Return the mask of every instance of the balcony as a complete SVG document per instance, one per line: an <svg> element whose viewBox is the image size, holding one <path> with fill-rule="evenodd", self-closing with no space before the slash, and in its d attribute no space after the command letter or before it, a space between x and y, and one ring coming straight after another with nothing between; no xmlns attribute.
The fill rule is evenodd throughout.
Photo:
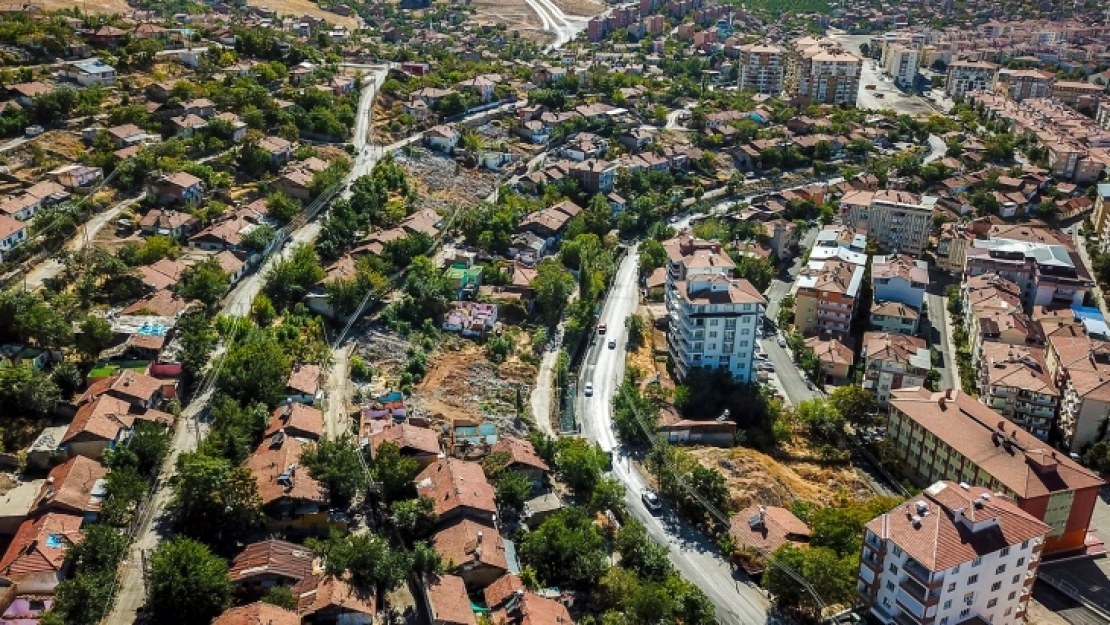
<svg viewBox="0 0 1110 625"><path fill-rule="evenodd" d="M911 574L915 578L924 586L929 586L932 582L932 572L916 561L908 558L903 567L906 572Z"/></svg>

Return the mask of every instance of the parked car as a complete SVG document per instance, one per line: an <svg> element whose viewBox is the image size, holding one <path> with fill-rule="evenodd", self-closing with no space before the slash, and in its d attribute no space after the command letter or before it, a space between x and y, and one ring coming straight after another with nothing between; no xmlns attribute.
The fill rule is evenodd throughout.
<svg viewBox="0 0 1110 625"><path fill-rule="evenodd" d="M584 389L584 394L588 397L592 396L594 388L592 382L586 382Z"/></svg>
<svg viewBox="0 0 1110 625"><path fill-rule="evenodd" d="M31 137L35 137L44 133L45 129L40 125L34 125L26 127L25 132L25 136L29 138Z"/></svg>
<svg viewBox="0 0 1110 625"><path fill-rule="evenodd" d="M787 342L785 338L781 337L779 337L777 342L780 347L782 348L786 348L787 346Z"/></svg>
<svg viewBox="0 0 1110 625"><path fill-rule="evenodd" d="M658 495L649 489L645 489L642 493L641 498L644 504L650 512L655 513L661 511L662 505Z"/></svg>
<svg viewBox="0 0 1110 625"><path fill-rule="evenodd" d="M602 335L606 334L607 328L607 324L605 323L599 323L597 327L598 329L598 333Z"/></svg>
<svg viewBox="0 0 1110 625"><path fill-rule="evenodd" d="M608 348L611 349L615 349L616 345L616 343L615 339L610 339L608 343Z"/></svg>

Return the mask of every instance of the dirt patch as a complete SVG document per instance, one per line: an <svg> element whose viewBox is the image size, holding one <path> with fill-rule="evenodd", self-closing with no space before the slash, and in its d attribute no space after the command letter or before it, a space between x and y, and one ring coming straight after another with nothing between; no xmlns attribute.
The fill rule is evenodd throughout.
<svg viewBox="0 0 1110 625"><path fill-rule="evenodd" d="M247 5L267 7L273 10L279 15L293 15L299 17L306 14L318 19L324 20L335 25L342 25L353 31L358 27L358 20L354 17L344 17L323 9L316 3L309 0L248 0Z"/></svg>
<svg viewBox="0 0 1110 625"><path fill-rule="evenodd" d="M79 6L82 11L88 13L99 14L125 14L129 13L133 10L125 0L85 0ZM75 3L70 0L41 0L34 5L46 11L54 11L62 9L74 9Z"/></svg>
<svg viewBox="0 0 1110 625"><path fill-rule="evenodd" d="M521 37L534 42L544 44L552 42L554 38L552 34L545 31L542 22L538 16L524 0L473 0L470 5L477 9L476 14L477 19L486 19L505 24L511 34L517 34Z"/></svg>
<svg viewBox="0 0 1110 625"><path fill-rule="evenodd" d="M441 423L448 423L456 419L468 419L478 421L492 421L503 432L526 434L527 428L517 416L517 397L525 404L536 373L535 367L522 361L515 355L499 366L490 362L486 355L484 345L452 335L445 335L434 353L429 356L429 368L425 377L415 388L410 403L416 410Z"/></svg>
<svg viewBox="0 0 1110 625"><path fill-rule="evenodd" d="M596 0L552 0L552 3L569 16L591 17L599 13L603 12L606 8L605 4Z"/></svg>
<svg viewBox="0 0 1110 625"><path fill-rule="evenodd" d="M850 466L832 467L812 463L791 461L781 462L767 455L745 447L728 448L693 448L689 450L703 466L718 470L727 480L731 495L731 508L742 509L755 503L785 507L789 507L797 498L823 506L854 500L866 500L874 495L869 487Z"/></svg>
<svg viewBox="0 0 1110 625"><path fill-rule="evenodd" d="M417 186L417 194L416 210L430 208L442 214L448 212L452 206L472 207L492 193L498 185L499 177L495 174L486 170L465 168L457 165L453 160L418 147L397 157L397 161L403 166Z"/></svg>

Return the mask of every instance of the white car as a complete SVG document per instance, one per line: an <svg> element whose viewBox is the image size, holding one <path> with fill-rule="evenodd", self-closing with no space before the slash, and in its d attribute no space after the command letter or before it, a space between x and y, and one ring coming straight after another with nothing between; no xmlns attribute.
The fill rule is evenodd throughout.
<svg viewBox="0 0 1110 625"><path fill-rule="evenodd" d="M778 345L782 348L786 348L787 346L787 342L785 338L780 337L777 342L778 342Z"/></svg>
<svg viewBox="0 0 1110 625"><path fill-rule="evenodd" d="M657 494L650 490L646 489L642 493L641 499L650 512L654 513L659 512L662 508L661 502Z"/></svg>
<svg viewBox="0 0 1110 625"><path fill-rule="evenodd" d="M589 397L593 395L594 388L592 382L587 382L584 388L584 392L585 396Z"/></svg>

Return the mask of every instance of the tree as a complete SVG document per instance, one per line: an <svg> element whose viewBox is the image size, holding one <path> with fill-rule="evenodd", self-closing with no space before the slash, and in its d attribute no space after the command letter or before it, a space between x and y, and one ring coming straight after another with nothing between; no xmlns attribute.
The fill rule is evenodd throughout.
<svg viewBox="0 0 1110 625"><path fill-rule="evenodd" d="M537 274L530 285L535 291L535 298L545 321L549 325L555 325L563 315L574 287L574 278L558 261L549 258L541 261L537 267Z"/></svg>
<svg viewBox="0 0 1110 625"><path fill-rule="evenodd" d="M667 548L654 542L647 534L646 528L640 523L635 521L631 521L624 524L616 536L614 546L621 556L620 566L634 571L642 578L655 581L663 581L674 572L670 562Z"/></svg>
<svg viewBox="0 0 1110 625"><path fill-rule="evenodd" d="M225 459L209 457L200 453L180 455L177 462L177 478L170 507L177 530L187 537L193 537L221 549L229 549L262 520L261 501L254 476L244 467L234 466Z"/></svg>
<svg viewBox="0 0 1110 625"><path fill-rule="evenodd" d="M556 464L559 475L576 496L583 497L588 497L591 493L609 464L609 457L599 446L581 438L560 438L558 442L558 450L556 458Z"/></svg>
<svg viewBox="0 0 1110 625"><path fill-rule="evenodd" d="M337 498L340 505L350 502L366 482L358 455L362 453L351 436L345 434L337 439L325 439L303 449L300 459L305 465L313 478L327 485L332 496Z"/></svg>
<svg viewBox="0 0 1110 625"><path fill-rule="evenodd" d="M544 521L536 530L525 535L519 546L520 555L525 563L535 568L539 577L550 584L581 589L587 589L594 585L608 567L603 538L589 515L580 508L573 507L564 509Z"/></svg>
<svg viewBox="0 0 1110 625"><path fill-rule="evenodd" d="M281 192L274 192L266 198L268 215L280 224L284 225L290 222L301 210L301 206L300 202Z"/></svg>
<svg viewBox="0 0 1110 625"><path fill-rule="evenodd" d="M170 434L166 427L153 422L137 420L126 446L114 450L108 458L107 464L114 469L123 465L132 466L138 474L148 477L153 477L161 466L170 445Z"/></svg>
<svg viewBox="0 0 1110 625"><path fill-rule="evenodd" d="M519 516L523 511L525 502L532 496L532 484L530 479L522 473L510 470L505 470L494 481L497 503L503 514L507 511Z"/></svg>
<svg viewBox="0 0 1110 625"><path fill-rule="evenodd" d="M188 299L194 299L199 301L211 312L215 312L220 301L230 284L230 277L223 269L218 260L213 257L186 269L182 274L179 286L179 294Z"/></svg>
<svg viewBox="0 0 1110 625"><path fill-rule="evenodd" d="M112 343L114 336L111 324L100 316L88 315L81 324L80 333L75 336L76 349L84 357L86 362L94 362L99 358L99 354Z"/></svg>
<svg viewBox="0 0 1110 625"><path fill-rule="evenodd" d="M1082 456L1082 460L1084 465L1102 473L1110 472L1110 442L1104 441L1099 441L1090 446Z"/></svg>
<svg viewBox="0 0 1110 625"><path fill-rule="evenodd" d="M382 442L375 451L371 469L375 481L382 483L382 495L386 502L395 501L402 498L413 489L412 481L420 471L419 465L415 459L401 454L398 446L391 442Z"/></svg>
<svg viewBox="0 0 1110 625"><path fill-rule="evenodd" d="M645 326L643 318L639 314L633 313L626 318L625 323L628 333L628 341L630 345L637 349L643 343L645 332Z"/></svg>
<svg viewBox="0 0 1110 625"><path fill-rule="evenodd" d="M924 386L931 391L938 391L941 378L940 372L936 368L931 368L927 373L924 382Z"/></svg>
<svg viewBox="0 0 1110 625"><path fill-rule="evenodd" d="M298 606L299 598L294 594L290 588L282 586L273 586L261 598L262 602L278 606L283 608L292 612L296 612Z"/></svg>
<svg viewBox="0 0 1110 625"><path fill-rule="evenodd" d="M268 334L260 332L252 332L248 339L235 344L230 348L220 369L218 388L232 397L244 401L260 401L270 406L275 406L283 397L292 365L279 343Z"/></svg>
<svg viewBox="0 0 1110 625"><path fill-rule="evenodd" d="M354 584L373 587L381 593L389 592L399 587L403 582L411 569L412 561L407 552L391 549L386 539L376 534L368 533L359 535L345 534L333 531L326 542L319 544L317 551L325 560L326 571L331 575L342 576L349 571Z"/></svg>
<svg viewBox="0 0 1110 625"><path fill-rule="evenodd" d="M392 512L394 525L400 533L403 539L409 544L429 537L434 530L438 517L435 511L435 503L430 497L420 496L414 499L396 501L390 507Z"/></svg>
<svg viewBox="0 0 1110 625"><path fill-rule="evenodd" d="M231 583L226 562L209 551L208 547L187 537L178 537L161 543L151 556L149 582L149 606L156 622L172 622L187 625L207 625L231 603Z"/></svg>
<svg viewBox="0 0 1110 625"><path fill-rule="evenodd" d="M67 551L67 557L73 564L77 572L86 574L107 571L114 572L116 567L126 552L129 544L128 537L123 533L109 525L97 523L87 527L81 540L71 545Z"/></svg>
<svg viewBox="0 0 1110 625"><path fill-rule="evenodd" d="M829 401L832 405L846 421L856 427L861 427L869 425L873 422L878 409L878 405L875 395L859 386L848 385L837 388L829 397Z"/></svg>
<svg viewBox="0 0 1110 625"><path fill-rule="evenodd" d="M311 288L324 277L324 272L312 247L307 244L299 244L293 250L289 258L277 262L266 277L265 292L277 308L282 309L302 300Z"/></svg>
<svg viewBox="0 0 1110 625"><path fill-rule="evenodd" d="M646 277L652 273L655 269L666 266L667 260L667 254L661 243L654 239L647 239L640 245L639 250L640 255L639 262L639 271L641 277Z"/></svg>
<svg viewBox="0 0 1110 625"><path fill-rule="evenodd" d="M845 420L832 402L819 398L803 401L798 406L798 412L801 422L809 428L813 434L827 440L838 440L844 431Z"/></svg>
<svg viewBox="0 0 1110 625"><path fill-rule="evenodd" d="M60 398L60 390L49 375L32 367L0 367L0 414L12 416L46 416L53 412Z"/></svg>

